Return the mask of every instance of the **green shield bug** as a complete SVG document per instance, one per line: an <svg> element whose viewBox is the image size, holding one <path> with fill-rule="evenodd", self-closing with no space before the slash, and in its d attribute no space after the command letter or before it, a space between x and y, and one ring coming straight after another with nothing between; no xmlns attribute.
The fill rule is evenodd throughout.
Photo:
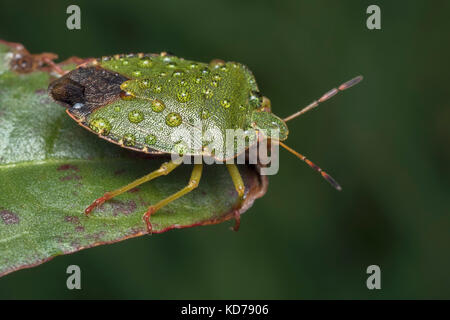
<svg viewBox="0 0 450 320"><path fill-rule="evenodd" d="M363 79L359 76L331 90L295 114L283 119L271 113L270 100L261 95L253 75L247 67L239 63L214 60L209 64L186 60L163 52L159 54L137 54L119 55L90 60L52 82L49 87L49 95L56 101L64 106L68 115L83 127L103 138L122 147L153 155L179 155L193 157L200 156L204 159L213 159L225 163L241 202L245 198L246 190L236 164L227 161L245 153L251 147L267 141L280 145L304 161L337 189L342 189L333 178L305 157L284 144L288 134L287 122L312 109L336 94L356 84ZM114 191L107 192L86 208L85 213L89 214L97 206L141 184L171 172L181 163L172 159L158 169L131 183ZM201 180L203 161L194 164L190 180L184 188L148 208L143 217L148 231L152 230L150 216L162 207L196 188ZM234 130L246 138L244 144L234 144L226 153L218 152L223 143L226 130ZM214 128L208 139L194 138L196 147L180 139L174 138L174 133L187 132L193 129L201 133ZM269 131L277 130L277 136L267 135ZM236 230L239 225L239 216L236 215ZM214 148L210 141L220 141Z"/></svg>

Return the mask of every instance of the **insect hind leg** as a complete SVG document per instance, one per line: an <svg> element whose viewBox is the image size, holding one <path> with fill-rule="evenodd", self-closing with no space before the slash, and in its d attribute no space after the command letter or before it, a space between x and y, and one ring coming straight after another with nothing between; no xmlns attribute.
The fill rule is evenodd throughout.
<svg viewBox="0 0 450 320"><path fill-rule="evenodd" d="M169 162L166 162L162 164L160 168L134 181L127 185L115 190L110 192L106 192L103 196L97 199L90 205L85 209L85 214L88 215L92 212L92 210L107 201L144 183L154 179L160 176L169 174L173 170L181 163L176 163L172 161Z"/></svg>
<svg viewBox="0 0 450 320"><path fill-rule="evenodd" d="M152 234L152 226L150 222L150 216L160 209L171 202L181 197L195 189L199 184L202 174L203 168L203 164L195 164L189 181L187 185L182 189L166 198L160 201L156 204L149 207L146 213L144 214L143 219L145 222L147 227L147 231Z"/></svg>
<svg viewBox="0 0 450 320"><path fill-rule="evenodd" d="M239 201L235 209L234 208L235 225L233 228L234 231L238 231L240 224L240 215L239 211L242 206L245 196L245 185L237 167L236 164L226 164L228 170L234 184L236 190L238 194L238 197Z"/></svg>

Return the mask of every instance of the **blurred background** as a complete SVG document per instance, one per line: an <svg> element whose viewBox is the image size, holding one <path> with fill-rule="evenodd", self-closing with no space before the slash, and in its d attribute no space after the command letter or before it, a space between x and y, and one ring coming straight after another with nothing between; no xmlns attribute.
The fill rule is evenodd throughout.
<svg viewBox="0 0 450 320"><path fill-rule="evenodd" d="M199 1L56 1L33 2L0 1L0 39L23 43L32 53L55 52L64 60L71 56L96 57L118 53L169 51L186 58L205 62L215 58L243 62L254 72L262 93L271 99L274 112L282 117L289 115L330 89L359 74L365 77L361 84L337 96L319 108L289 123L290 133L288 144L321 166L341 183L343 191L338 193L303 163L288 153L281 151L279 174L271 177L268 193L243 215L240 232L229 231L230 223L168 232L160 235L142 237L59 257L36 268L19 271L0 279L0 298L250 299L349 299L450 298L450 104L448 89L450 46L448 42L450 2L336 1ZM80 265L82 272L82 290L66 290L66 267L72 264ZM381 7L381 30L368 30L366 9L371 3ZM68 30L66 9L72 3L81 7L81 30ZM381 290L368 290L366 269L370 264L381 267Z"/></svg>

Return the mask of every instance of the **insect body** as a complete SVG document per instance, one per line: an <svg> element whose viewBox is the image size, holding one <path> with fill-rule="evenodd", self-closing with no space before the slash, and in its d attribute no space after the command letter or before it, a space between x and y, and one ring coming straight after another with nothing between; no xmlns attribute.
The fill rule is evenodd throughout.
<svg viewBox="0 0 450 320"><path fill-rule="evenodd" d="M360 81L363 77L358 77L332 90L299 112L283 120L271 112L270 101L261 95L253 75L247 67L239 63L214 60L208 64L186 60L165 53L157 54L119 55L89 61L51 83L48 91L52 98L67 108L67 114L82 126L108 141L133 150L150 154L176 154L188 156L202 156L222 161L231 159L243 153L250 147L267 139L279 144L303 160L339 190L339 185L327 174L307 159L282 143L289 136L286 122L315 107L335 94L340 90L344 90ZM162 175L167 175L178 166L180 162L170 161L165 163L157 170L115 191L107 192L91 204L85 211L87 215L97 206L139 185ZM149 208L144 217L149 233L151 231L150 216L162 207L196 188L200 182L203 164L194 164L192 175L186 187ZM227 162L228 169L242 203L245 196L245 187L236 165ZM244 143L234 144L228 150L224 137L231 128L239 135L245 136ZM193 143L186 143L185 134L193 131ZM275 129L279 132L276 139L266 133ZM205 139L205 132L209 133Z"/></svg>

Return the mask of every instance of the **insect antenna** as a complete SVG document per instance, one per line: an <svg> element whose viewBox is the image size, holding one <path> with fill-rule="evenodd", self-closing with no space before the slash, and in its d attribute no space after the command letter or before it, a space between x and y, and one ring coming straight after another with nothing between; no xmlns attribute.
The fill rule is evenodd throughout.
<svg viewBox="0 0 450 320"><path fill-rule="evenodd" d="M314 101L299 111L283 119L286 122L291 120L303 114L312 109L317 107L320 103L324 102L334 96L341 91L343 91L357 84L363 80L363 77L360 75L342 84L337 88L334 88L330 90L324 94L317 100Z"/></svg>
<svg viewBox="0 0 450 320"><path fill-rule="evenodd" d="M340 185L328 174L319 167L304 156L286 145L280 141L278 141L279 144L288 151L293 154L300 159L310 166L313 169L321 174L324 179L330 183L333 187L339 191L343 190L342 189Z"/></svg>

